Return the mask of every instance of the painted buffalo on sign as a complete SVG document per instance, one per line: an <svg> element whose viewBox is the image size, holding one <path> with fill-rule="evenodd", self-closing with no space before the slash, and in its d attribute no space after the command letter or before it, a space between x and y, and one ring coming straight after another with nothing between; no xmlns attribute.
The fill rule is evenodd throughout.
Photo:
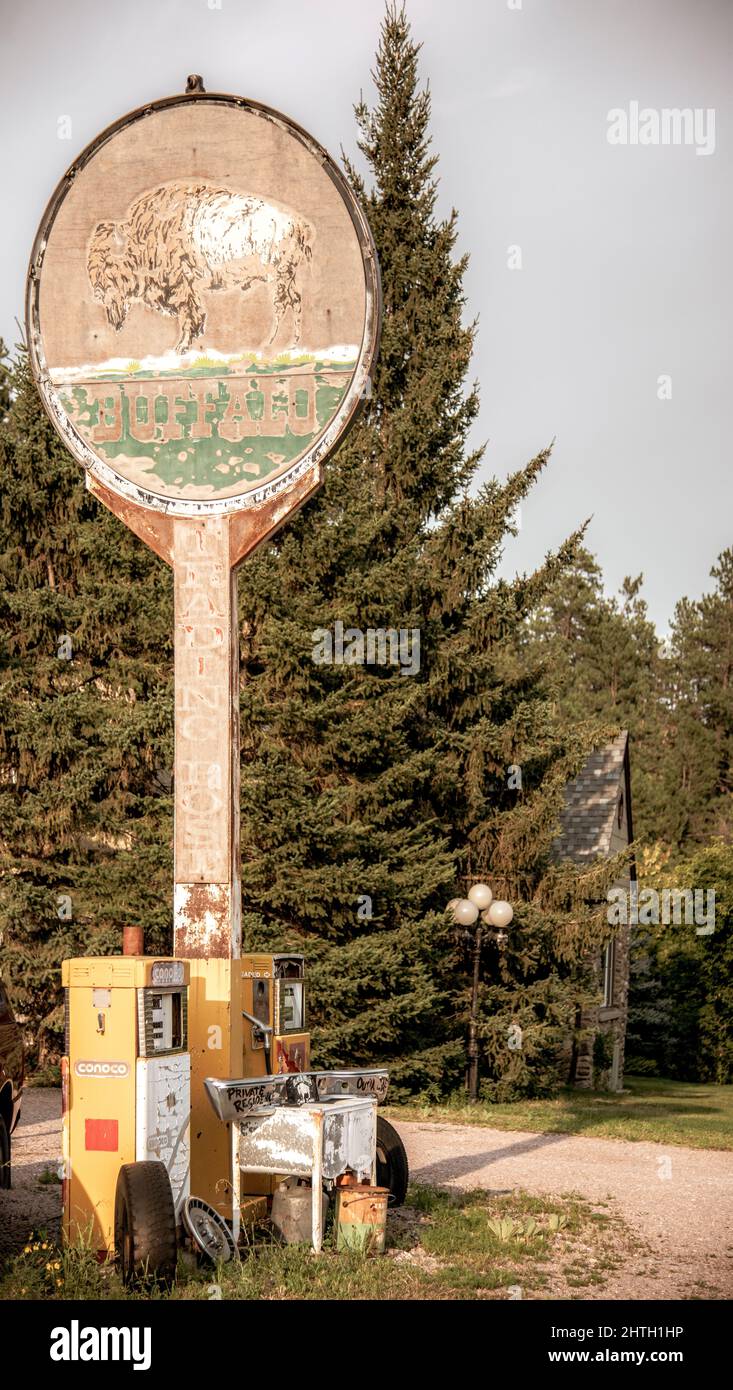
<svg viewBox="0 0 733 1390"><path fill-rule="evenodd" d="M258 506L328 455L368 391L380 320L377 259L362 211L329 155L284 117L238 98L198 93L138 110L98 137L83 153L50 202L36 238L27 289L30 352L47 410L75 457L106 487L143 497L142 506L184 516L239 510L239 498Z"/></svg>
<svg viewBox="0 0 733 1390"><path fill-rule="evenodd" d="M205 331L206 313L203 297L212 292L239 289L243 294L259 282L270 286L274 324L267 344L273 343L287 310L292 311L292 346L300 341L302 304L300 280L304 264L311 260L315 229L304 217L276 202L211 184L174 182L157 187L135 199L124 222L104 221L97 224L88 249L87 270L95 298L103 303L110 325L119 332L133 304L138 303L177 320L179 336L175 351L185 353Z"/></svg>

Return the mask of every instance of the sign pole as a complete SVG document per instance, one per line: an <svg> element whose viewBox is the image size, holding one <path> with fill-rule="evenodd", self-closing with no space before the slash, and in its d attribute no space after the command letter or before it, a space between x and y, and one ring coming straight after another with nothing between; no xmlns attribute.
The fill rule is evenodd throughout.
<svg viewBox="0 0 733 1390"><path fill-rule="evenodd" d="M227 516L211 516L201 520L175 519L173 526L175 694L174 857L174 954L187 958L239 958L241 951L241 916L239 806L240 798L239 651L236 572L244 559L273 536L321 485L321 469L314 464L286 495L276 496L264 505Z"/></svg>
<svg viewBox="0 0 733 1390"><path fill-rule="evenodd" d="M175 771L174 776L174 955L185 957L239 958L241 945L239 826L239 660L236 573L229 564L229 519L213 516L200 521L174 522Z"/></svg>
<svg viewBox="0 0 733 1390"><path fill-rule="evenodd" d="M232 1198L222 1181L228 1172L230 1139L206 1097L204 1081L208 1076L235 1077L242 1069L242 1020L234 974L241 952L241 902L239 810L240 791L238 569L245 558L269 539L320 487L321 469L315 463L297 481L294 488L252 508L232 514L199 519L163 518L155 525L149 513L89 480L90 490L172 566L174 587L174 696L175 724L173 954L190 962L189 1048L191 1057L191 1189L228 1217Z"/></svg>

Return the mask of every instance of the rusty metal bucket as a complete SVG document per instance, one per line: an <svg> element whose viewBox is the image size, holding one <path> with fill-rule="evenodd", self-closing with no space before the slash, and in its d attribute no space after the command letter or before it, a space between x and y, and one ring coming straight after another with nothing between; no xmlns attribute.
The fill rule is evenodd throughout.
<svg viewBox="0 0 733 1390"><path fill-rule="evenodd" d="M364 1254L382 1254L385 1248L387 1212L390 1194L388 1188L365 1186L346 1186L337 1188L336 1199L336 1250L352 1249Z"/></svg>

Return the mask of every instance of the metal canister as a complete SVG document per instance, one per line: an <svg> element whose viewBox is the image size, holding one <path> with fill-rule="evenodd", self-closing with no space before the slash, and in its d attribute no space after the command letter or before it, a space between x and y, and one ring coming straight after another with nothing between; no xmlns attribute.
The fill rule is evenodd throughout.
<svg viewBox="0 0 733 1390"><path fill-rule="evenodd" d="M280 1184L273 1194L271 1216L272 1224L287 1244L311 1244L313 1235L312 1222L312 1189L310 1184L303 1183L297 1184L287 1181ZM328 1195L324 1192L322 1196L323 1207L322 1226L325 1225L328 1203Z"/></svg>
<svg viewBox="0 0 733 1390"><path fill-rule="evenodd" d="M362 1186L344 1186L337 1188L336 1223L336 1250L351 1249L366 1254L382 1254L385 1248L387 1211L389 1198L389 1188Z"/></svg>

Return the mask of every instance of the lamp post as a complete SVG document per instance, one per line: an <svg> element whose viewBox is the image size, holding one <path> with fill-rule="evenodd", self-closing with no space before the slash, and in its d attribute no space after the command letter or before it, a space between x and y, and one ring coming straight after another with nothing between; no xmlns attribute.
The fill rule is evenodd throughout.
<svg viewBox="0 0 733 1390"><path fill-rule="evenodd" d="M466 899L455 899L450 902L446 910L451 912L454 924L468 927L475 926L472 957L472 990L467 1053L468 1057L467 1086L469 1101L475 1104L478 1098L478 1067L479 1057L478 1034L478 998L480 978L480 962L484 931L482 924L494 929L497 942L502 945L506 939L506 931L513 918L513 909L507 901L494 899L492 890L486 883L476 883L470 888Z"/></svg>

